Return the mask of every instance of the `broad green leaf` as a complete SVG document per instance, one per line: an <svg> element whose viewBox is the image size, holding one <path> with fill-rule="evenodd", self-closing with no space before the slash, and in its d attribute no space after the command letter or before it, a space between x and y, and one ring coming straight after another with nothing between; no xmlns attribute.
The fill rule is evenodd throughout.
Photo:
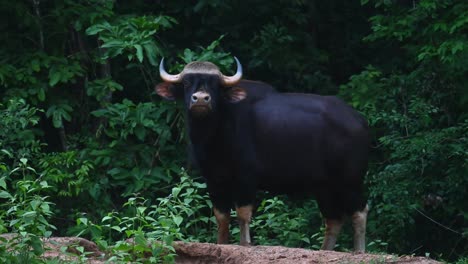
<svg viewBox="0 0 468 264"><path fill-rule="evenodd" d="M35 59L31 61L31 68L34 70L32 71L39 72L40 70L40 65L38 60L36 59Z"/></svg>
<svg viewBox="0 0 468 264"><path fill-rule="evenodd" d="M100 47L104 48L108 48L119 47L125 46L123 41L119 40L112 40L107 42L106 42Z"/></svg>
<svg viewBox="0 0 468 264"><path fill-rule="evenodd" d="M143 49L141 45L137 44L134 47L136 48L137 54L136 52L137 57L141 64L142 61L143 62L144 57L143 56Z"/></svg>
<svg viewBox="0 0 468 264"><path fill-rule="evenodd" d="M117 232L121 232L124 230L119 226L112 226L111 229L116 230Z"/></svg>
<svg viewBox="0 0 468 264"><path fill-rule="evenodd" d="M0 191L0 198L9 199L13 198L11 194L5 191Z"/></svg>
<svg viewBox="0 0 468 264"><path fill-rule="evenodd" d="M93 115L97 117L101 117L109 113L110 112L106 109L99 109L101 110L96 110L90 113Z"/></svg>
<svg viewBox="0 0 468 264"><path fill-rule="evenodd" d="M38 94L38 98L40 101L44 101L45 99L45 92L43 88L39 88Z"/></svg>
<svg viewBox="0 0 468 264"><path fill-rule="evenodd" d="M147 246L147 242L143 234L139 233L135 235L135 243L138 245L144 245L145 247Z"/></svg>
<svg viewBox="0 0 468 264"><path fill-rule="evenodd" d="M177 197L181 190L182 189L178 187L174 187L172 190L172 196Z"/></svg>
<svg viewBox="0 0 468 264"><path fill-rule="evenodd" d="M61 112L64 111L60 109L56 111L53 114L53 119L52 117L53 125L55 128L59 128L62 127L63 123L62 122L62 117Z"/></svg>
<svg viewBox="0 0 468 264"><path fill-rule="evenodd" d="M77 221L78 225L79 224L87 225L88 223L88 219L86 218L78 218Z"/></svg>
<svg viewBox="0 0 468 264"><path fill-rule="evenodd" d="M35 255L38 256L42 254L45 251L43 247L42 242L40 238L36 236L32 236L34 237L31 237L31 242L30 244L33 249Z"/></svg>
<svg viewBox="0 0 468 264"><path fill-rule="evenodd" d="M79 246L75 247L77 251L81 253L82 255L84 252L84 247L82 246Z"/></svg>
<svg viewBox="0 0 468 264"><path fill-rule="evenodd" d="M147 207L140 206L136 208L138 209L137 210L140 215L143 215L147 208Z"/></svg>
<svg viewBox="0 0 468 264"><path fill-rule="evenodd" d="M60 81L61 77L61 73L57 71L54 71L49 74L49 84L52 88L54 86Z"/></svg>
<svg viewBox="0 0 468 264"><path fill-rule="evenodd" d="M3 178L0 178L0 187L4 188L2 189L7 189L6 180L5 182L5 177L1 177Z"/></svg>
<svg viewBox="0 0 468 264"><path fill-rule="evenodd" d="M107 171L107 173L111 175L113 175L121 173L122 170L119 168L114 168Z"/></svg>
<svg viewBox="0 0 468 264"><path fill-rule="evenodd" d="M64 111L62 113L62 117L66 120L70 122L72 118L71 117L68 112Z"/></svg>
<svg viewBox="0 0 468 264"><path fill-rule="evenodd" d="M1 149L1 153L2 152L8 156L8 157L12 158L13 156L13 154L12 153L5 149Z"/></svg>
<svg viewBox="0 0 468 264"><path fill-rule="evenodd" d="M149 61L152 66L158 66L159 64L156 59L158 54L157 53L157 49L154 44L150 43L151 44L147 44L143 45L144 50L145 48L146 55Z"/></svg>
<svg viewBox="0 0 468 264"><path fill-rule="evenodd" d="M180 226L181 222L182 224L183 218L180 216L173 216L173 220L176 225L179 226Z"/></svg>
<svg viewBox="0 0 468 264"><path fill-rule="evenodd" d="M21 216L25 218L29 218L34 217L38 214L34 211L30 211L23 213Z"/></svg>
<svg viewBox="0 0 468 264"><path fill-rule="evenodd" d="M107 22L103 23L105 24L100 24L92 26L87 29L86 30L86 34L89 35L94 35L107 29L108 28L110 28L110 24Z"/></svg>

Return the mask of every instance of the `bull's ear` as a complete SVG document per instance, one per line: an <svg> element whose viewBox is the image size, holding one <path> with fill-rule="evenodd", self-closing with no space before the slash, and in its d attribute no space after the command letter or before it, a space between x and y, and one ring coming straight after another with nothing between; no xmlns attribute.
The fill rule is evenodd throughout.
<svg viewBox="0 0 468 264"><path fill-rule="evenodd" d="M226 92L226 97L229 102L237 103L247 98L247 94L246 90L240 87L235 87L228 89Z"/></svg>
<svg viewBox="0 0 468 264"><path fill-rule="evenodd" d="M170 100L175 100L175 97L176 99L173 89L174 91L174 85L171 83L167 82L163 82L163 83L158 84L155 88L156 93L165 99Z"/></svg>

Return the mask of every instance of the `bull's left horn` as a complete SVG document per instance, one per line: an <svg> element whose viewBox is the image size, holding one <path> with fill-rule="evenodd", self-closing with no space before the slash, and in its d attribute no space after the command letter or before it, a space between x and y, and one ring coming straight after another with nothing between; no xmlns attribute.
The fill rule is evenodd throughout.
<svg viewBox="0 0 468 264"><path fill-rule="evenodd" d="M232 76L226 76L222 75L224 85L226 86L230 86L234 85L240 81L242 77L242 66L239 61L236 57L233 58L235 59L237 66L237 72Z"/></svg>
<svg viewBox="0 0 468 264"><path fill-rule="evenodd" d="M166 71L164 68L164 58L162 58L159 66L159 70L160 76L164 81L172 83L176 83L181 81L181 74L172 75L166 72Z"/></svg>

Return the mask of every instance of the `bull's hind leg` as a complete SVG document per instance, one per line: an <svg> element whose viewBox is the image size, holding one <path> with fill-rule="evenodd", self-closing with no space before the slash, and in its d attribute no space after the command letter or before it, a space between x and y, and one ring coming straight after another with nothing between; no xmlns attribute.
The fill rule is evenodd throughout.
<svg viewBox="0 0 468 264"><path fill-rule="evenodd" d="M228 244L229 240L229 233L230 215L228 211L228 213L224 212L221 211L216 208L214 208L214 213L217 223L218 228L217 243L220 244Z"/></svg>
<svg viewBox="0 0 468 264"><path fill-rule="evenodd" d="M324 250L333 250L335 246L337 239L343 225L344 221L344 216L345 214L342 209L341 205L339 201L340 196L336 193L332 192L328 192L317 195L317 200L320 211L325 220L325 229L324 240L321 249Z"/></svg>
<svg viewBox="0 0 468 264"><path fill-rule="evenodd" d="M340 219L334 219L326 218L325 221L325 234L323 243L321 249L324 250L333 250L335 246L337 239L339 233L343 225L344 220Z"/></svg>
<svg viewBox="0 0 468 264"><path fill-rule="evenodd" d="M240 228L240 245L244 246L248 246L251 244L251 240L249 226L251 221L253 206L251 205L245 205L247 206L236 207L236 210Z"/></svg>
<svg viewBox="0 0 468 264"><path fill-rule="evenodd" d="M357 211L353 213L352 218L352 223L354 230L354 251L357 253L364 253L365 251L365 240L366 226L368 210L369 210L368 205L366 205L362 211Z"/></svg>

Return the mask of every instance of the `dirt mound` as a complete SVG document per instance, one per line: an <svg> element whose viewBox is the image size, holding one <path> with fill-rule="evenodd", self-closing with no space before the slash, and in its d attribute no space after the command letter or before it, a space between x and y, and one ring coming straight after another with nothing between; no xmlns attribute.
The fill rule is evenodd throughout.
<svg viewBox="0 0 468 264"><path fill-rule="evenodd" d="M331 251L317 251L295 248L289 248L278 246L260 246L244 247L236 245L220 245L204 243L192 243L176 242L175 247L178 256L175 263L233 263L255 264L278 263L284 264L315 263L426 263L440 263L433 260L421 257L398 257L390 255L355 254Z"/></svg>
<svg viewBox="0 0 468 264"><path fill-rule="evenodd" d="M415 257L407 256L399 257L391 255L359 254L355 254L331 251L317 251L295 248L289 248L278 246L260 246L244 247L236 245L220 245L205 243L197 243L175 242L174 247L177 253L176 262L181 264L212 263L253 264L274 263L289 264L312 263L422 263L426 264L439 262L423 257ZM44 258L59 258L63 260L76 260L79 254L78 247L82 247L87 255L87 263L105 263L106 258L104 253L99 250L95 243L82 238L72 237L55 237L43 240L47 249Z"/></svg>

